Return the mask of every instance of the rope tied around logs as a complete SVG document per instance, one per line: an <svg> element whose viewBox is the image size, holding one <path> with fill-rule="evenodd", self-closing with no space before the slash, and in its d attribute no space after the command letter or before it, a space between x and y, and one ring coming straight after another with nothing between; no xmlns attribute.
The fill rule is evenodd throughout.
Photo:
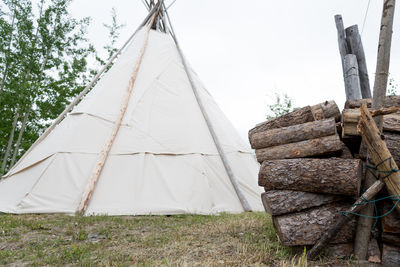
<svg viewBox="0 0 400 267"><path fill-rule="evenodd" d="M341 214L349 219L348 213L349 214L361 217L375 219L375 221L371 229L374 230L376 226L379 219L389 215L389 214L393 212L400 201L400 195L392 195L388 196L382 198L369 201L362 196L360 202L356 202L353 206L360 205L365 205L373 203L375 211L376 216L370 216L358 213L350 212L346 211L342 211ZM386 174L383 178L382 176L381 179L385 179L395 172L399 172L400 170L393 168L392 163L392 156L385 159L376 165L366 164L367 170L373 174L376 179L380 179L380 177L374 172ZM387 199L393 200L394 204L390 210L383 215L379 215L378 209L376 203ZM387 161L389 160L390 170L379 170L378 167Z"/></svg>
<svg viewBox="0 0 400 267"><path fill-rule="evenodd" d="M379 199L368 201L364 199L360 202L353 204L353 206L360 205L366 205L372 203L374 204L375 213L377 214L376 216L370 216L352 212L344 211L341 212L341 215L345 216L349 219L352 219L347 215L349 214L361 217L375 219L375 221L372 227L372 230L374 230L377 224L378 220L379 219L384 217L387 216L394 211L397 205L400 201L400 195L390 195L392 196L387 196ZM390 210L384 214L380 215L378 215L378 209L376 203L387 199L391 199L394 203L394 204Z"/></svg>
<svg viewBox="0 0 400 267"><path fill-rule="evenodd" d="M366 164L367 169L372 172L376 179L378 179L381 177L377 177L375 173L370 170L373 170L378 173L382 173L387 174L383 177L380 178L383 179L384 179L390 176L392 173L399 172L400 170L398 169L393 168L392 163L392 156L391 156L386 159L382 161L378 164L376 165ZM379 170L378 167L387 161L389 161L390 169L391 170Z"/></svg>

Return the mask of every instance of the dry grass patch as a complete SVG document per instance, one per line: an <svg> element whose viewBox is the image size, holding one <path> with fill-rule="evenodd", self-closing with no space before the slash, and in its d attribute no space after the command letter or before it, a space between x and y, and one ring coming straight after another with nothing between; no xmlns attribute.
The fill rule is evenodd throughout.
<svg viewBox="0 0 400 267"><path fill-rule="evenodd" d="M296 256L292 250L281 246L272 224L270 216L264 213L245 213L236 215L222 214L218 216L200 216L196 215L119 217L95 216L89 217L58 215L0 215L0 265L55 265L88 266L98 265L105 266L260 266L311 266L321 264L325 261L308 263L305 257ZM350 264L334 260L335 266Z"/></svg>

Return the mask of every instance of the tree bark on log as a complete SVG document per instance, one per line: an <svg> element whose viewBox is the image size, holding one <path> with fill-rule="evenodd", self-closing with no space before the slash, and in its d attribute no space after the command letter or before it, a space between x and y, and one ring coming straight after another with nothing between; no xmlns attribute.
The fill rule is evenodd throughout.
<svg viewBox="0 0 400 267"><path fill-rule="evenodd" d="M358 196L360 191L360 185L362 177L362 164L361 160L355 159L342 159L338 158L320 159L303 159L268 160L262 163L259 174L259 185L269 190L294 190L315 193L321 193L352 196Z"/></svg>
<svg viewBox="0 0 400 267"><path fill-rule="evenodd" d="M398 113L393 114L385 115L383 118L383 130L386 131L396 132L400 132L400 114Z"/></svg>
<svg viewBox="0 0 400 267"><path fill-rule="evenodd" d="M252 129L250 130L248 135L250 140L252 135L258 132L279 128L300 124L317 120L322 119L335 118L336 122L340 120L340 112L337 105L334 101L326 101L326 102L318 104L314 106L307 106L297 110L276 118L264 122L257 125Z"/></svg>
<svg viewBox="0 0 400 267"><path fill-rule="evenodd" d="M336 124L334 118L329 119L316 121L275 129L265 131L256 133L251 136L250 141L251 147L254 149L258 149L281 145L285 144L298 142L302 141L336 134Z"/></svg>
<svg viewBox="0 0 400 267"><path fill-rule="evenodd" d="M314 106L321 107L323 111L323 115L325 119L331 118L335 118L336 123L337 122L340 121L341 114L339 109L335 101L331 100L332 101L326 101L323 103L321 103Z"/></svg>
<svg viewBox="0 0 400 267"><path fill-rule="evenodd" d="M344 143L342 143L342 152L340 156L340 158L345 159L352 159L354 158L348 146Z"/></svg>
<svg viewBox="0 0 400 267"><path fill-rule="evenodd" d="M400 234L400 215L394 211L382 218L382 230L384 233L399 234ZM391 210L393 206L393 203L389 201L385 201L384 205L383 214L385 214Z"/></svg>
<svg viewBox="0 0 400 267"><path fill-rule="evenodd" d="M272 215L281 215L289 213L297 212L314 207L322 206L322 205L342 200L345 198L341 196L332 195L311 193L299 191L285 190L272 190L262 193L261 198L266 212Z"/></svg>
<svg viewBox="0 0 400 267"><path fill-rule="evenodd" d="M398 166L400 165L400 135L398 134L387 132L385 132L384 135L385 140L387 147L389 150L393 158Z"/></svg>
<svg viewBox="0 0 400 267"><path fill-rule="evenodd" d="M334 154L342 151L342 144L338 135L329 136L288 144L260 149L256 149L256 155L257 159L260 163L266 160L283 159L288 159L301 158Z"/></svg>
<svg viewBox="0 0 400 267"><path fill-rule="evenodd" d="M328 245L326 251L325 249L326 256L334 258L341 258L341 259L350 257L353 253L354 247L353 248L353 243L345 243L341 244L332 244Z"/></svg>
<svg viewBox="0 0 400 267"><path fill-rule="evenodd" d="M383 134L387 147L393 158L398 166L400 165L400 134L398 134L391 132L384 132ZM359 154L359 158L365 160L367 156L367 148L366 146L363 142L360 147Z"/></svg>
<svg viewBox="0 0 400 267"><path fill-rule="evenodd" d="M376 239L375 238L371 238L368 245L367 254L367 258L369 262L376 263L381 263L381 252L379 248L379 245Z"/></svg>
<svg viewBox="0 0 400 267"><path fill-rule="evenodd" d="M400 235L396 234L384 233L382 233L381 239L382 237L382 242L393 245L394 246L400 247Z"/></svg>
<svg viewBox="0 0 400 267"><path fill-rule="evenodd" d="M273 216L273 221L278 233L281 242L286 246L311 245L315 244L322 235L329 229L332 224L339 216L344 216L339 213L348 207L349 203L339 203L337 204L331 204L324 206L311 209L304 212L301 212L278 216ZM352 220L336 235L332 241L332 243L344 243L353 241L356 222L355 220Z"/></svg>
<svg viewBox="0 0 400 267"><path fill-rule="evenodd" d="M279 128L286 127L298 124L314 121L314 117L310 105L289 113L279 117L269 120L259 124L255 127L249 131L249 139L251 139L252 135L256 133L268 130Z"/></svg>
<svg viewBox="0 0 400 267"><path fill-rule="evenodd" d="M350 100L346 101L345 104L345 109L351 109L360 108L363 104L367 104L367 107L370 108L372 107L372 99L370 98L366 98L368 99ZM400 107L400 96L398 95L395 95L391 96L386 96L383 108L388 108L394 106L396 107Z"/></svg>
<svg viewBox="0 0 400 267"><path fill-rule="evenodd" d="M386 267L398 267L400 264L400 248L392 246L387 244L383 244L382 249L382 265Z"/></svg>
<svg viewBox="0 0 400 267"><path fill-rule="evenodd" d="M356 213L360 211L363 207L362 203L364 203L364 201L368 201L375 197L378 192L383 189L385 184L378 180L369 188L364 192L360 198L358 198L356 202L348 209L346 211L347 216L338 217L334 224L327 230L313 247L308 253L309 259L314 260L320 253L322 249L326 247L326 246L335 235L345 226L347 222L351 221L350 217L352 213Z"/></svg>
<svg viewBox="0 0 400 267"><path fill-rule="evenodd" d="M342 138L346 138L359 135L357 128L358 123L361 117L360 109L344 109L342 113ZM391 124L393 128L400 128L400 114L395 113L400 109L397 107L391 107L387 108L383 108L378 110L370 110L372 117L383 115L385 115L384 118L387 116L391 116L390 124ZM398 125L396 125L396 118L399 118Z"/></svg>

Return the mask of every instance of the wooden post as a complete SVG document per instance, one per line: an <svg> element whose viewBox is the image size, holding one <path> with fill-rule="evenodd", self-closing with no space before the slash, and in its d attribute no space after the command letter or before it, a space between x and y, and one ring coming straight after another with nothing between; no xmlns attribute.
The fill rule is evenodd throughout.
<svg viewBox="0 0 400 267"><path fill-rule="evenodd" d="M384 104L386 93L389 69L390 59L390 54L392 35L395 4L395 0L385 0L384 3L379 41L377 63L373 95L372 108L377 109L381 108ZM382 127L382 118L378 117L376 120L378 128L381 129Z"/></svg>
<svg viewBox="0 0 400 267"><path fill-rule="evenodd" d="M377 64L375 78L373 93L372 108L377 109L382 108L384 105L386 94L387 83L389 70L392 33L393 23L395 4L395 0L385 0L384 2L379 39ZM367 255L368 245L370 238L370 231L372 224L372 219L361 217L359 219L355 244L355 256L361 260L366 259ZM367 172L365 183L366 187L370 186L375 180L374 176L369 172ZM369 216L373 215L374 208L372 204L370 204L360 213ZM383 118L382 116L377 116L375 121L380 132L382 132ZM389 189L392 193L393 189ZM376 164L380 162L375 162Z"/></svg>
<svg viewBox="0 0 400 267"><path fill-rule="evenodd" d="M343 216L338 219L333 227L327 231L309 252L309 259L315 259L321 251L329 242L332 238L350 218L351 213L357 213L362 209L364 201L368 201L374 198L379 191L386 185L389 194L396 195L400 195L400 172L393 172L382 180L384 181L379 180L375 181L371 187L370 186L355 203L352 207L347 210L347 216ZM381 138L380 133L365 103L361 108L361 119L358 128L360 133L368 148L372 160L377 166L377 170L385 176L385 173L389 173L394 169L398 168L386 146L385 142ZM399 203L396 207L397 211L400 212L400 206Z"/></svg>
<svg viewBox="0 0 400 267"><path fill-rule="evenodd" d="M368 72L367 67L365 55L360 34L359 35L358 25L354 25L349 27L345 29L347 43L350 53L355 55L357 60L358 65L359 79L361 90L362 98L371 98L371 92L370 88Z"/></svg>
<svg viewBox="0 0 400 267"><path fill-rule="evenodd" d="M327 245L334 235L338 233L340 229L344 226L345 223L350 221L350 217L351 213L356 213L360 211L363 206L361 205L365 200L369 201L383 188L385 184L378 180L357 200L353 206L346 211L347 216L342 216L337 219L332 227L327 231L323 235L319 240L308 253L309 260L314 260L319 254L323 248Z"/></svg>
<svg viewBox="0 0 400 267"><path fill-rule="evenodd" d="M201 98L197 87L193 79L192 74L189 68L173 29L171 21L164 5L163 6L164 10L168 20L170 27L170 33L174 41L181 59L183 66L192 89L193 93L201 111L204 119L207 125L214 142L219 155L228 177L230 180L233 187L242 206L244 211L251 211L251 208L248 202L240 188L235 175L232 169L231 165L223 148L220 141L218 136L215 131L214 127L206 110L202 98Z"/></svg>
<svg viewBox="0 0 400 267"><path fill-rule="evenodd" d="M345 84L346 100L354 100L361 99L362 97L361 89L360 84L360 80L357 60L356 56L352 54L347 54L344 58L344 80Z"/></svg>
<svg viewBox="0 0 400 267"><path fill-rule="evenodd" d="M118 133L128 105L141 64L147 47L150 29L154 21L155 17L157 13L154 13L148 25L146 32L145 39L138 58L128 85L126 93L123 99L123 102L120 109L120 113L114 125L113 131L110 137L106 142L102 150L99 155L91 175L89 178L87 185L84 190L76 213L84 214L85 213L92 195L94 191L96 185L102 171L107 158L116 137Z"/></svg>
<svg viewBox="0 0 400 267"><path fill-rule="evenodd" d="M338 36L338 42L341 59L342 65L343 75L345 84L346 100L354 100L362 98L359 76L358 65L356 56L351 54L351 50L349 44L346 40L347 39L343 24L342 15L335 15L335 22L337 30Z"/></svg>
<svg viewBox="0 0 400 267"><path fill-rule="evenodd" d="M345 56L350 53L349 52L348 46L346 40L346 36L343 24L342 16L340 15L335 15L335 22L337 30L338 35L338 39L339 51L340 52L342 65L343 73L345 73L344 60Z"/></svg>

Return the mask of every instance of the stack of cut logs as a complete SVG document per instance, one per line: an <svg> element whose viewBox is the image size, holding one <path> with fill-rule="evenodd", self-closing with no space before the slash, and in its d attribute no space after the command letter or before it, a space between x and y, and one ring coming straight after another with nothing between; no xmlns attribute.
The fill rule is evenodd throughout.
<svg viewBox="0 0 400 267"><path fill-rule="evenodd" d="M286 246L303 246L314 245L330 227L338 216L344 216L340 211L345 210L351 206L360 194L361 183L365 173L365 164L366 151L361 144L361 140L357 132L357 124L360 117L359 107L364 103L371 103L370 99L348 101L342 116L334 100L312 106L308 106L274 119L259 124L249 132L249 139L252 147L256 152L257 159L261 164L259 175L259 183L265 190L261 197L266 211L272 215L274 224L281 242ZM400 245L400 217L395 211L383 218L381 226L383 233L379 235L379 240L383 240L383 258L390 257L385 261L392 261L394 257L400 257L400 247L394 247ZM327 253L336 256L346 256L352 253L352 249L356 227L356 217L351 222L345 225L332 241ZM400 162L400 136L394 132L400 132L400 114L396 113L384 116L384 133L389 149L392 153L395 160ZM369 247L369 258L376 262L381 262L381 253L377 242L374 238ZM400 106L400 97L394 96L387 99L386 107ZM385 206L380 207L382 212L393 207L393 203L389 200Z"/></svg>

